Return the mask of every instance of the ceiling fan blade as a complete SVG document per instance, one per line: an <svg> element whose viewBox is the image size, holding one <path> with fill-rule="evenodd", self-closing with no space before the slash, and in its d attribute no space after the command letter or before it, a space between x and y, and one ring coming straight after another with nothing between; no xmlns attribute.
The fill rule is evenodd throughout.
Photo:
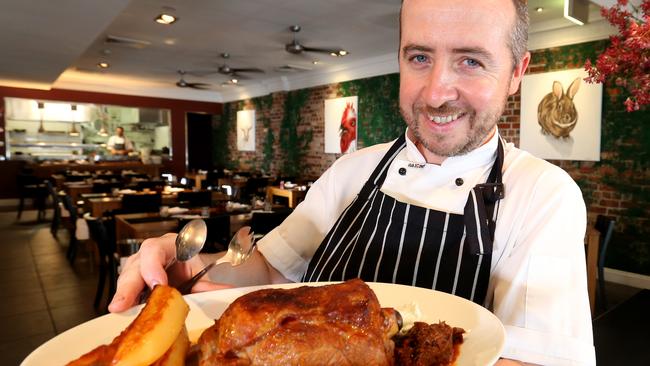
<svg viewBox="0 0 650 366"><path fill-rule="evenodd" d="M187 83L188 86L192 88L206 88L210 86L210 84L197 82L193 82L191 83Z"/></svg>
<svg viewBox="0 0 650 366"><path fill-rule="evenodd" d="M233 78L236 79L247 80L251 78L248 75L240 74L236 72L234 72L228 75L231 77L232 80Z"/></svg>
<svg viewBox="0 0 650 366"><path fill-rule="evenodd" d="M322 53L329 54L333 54L331 53L338 54L341 49L337 49L331 48L333 49L325 48L319 48L309 47L303 46L303 50L306 52Z"/></svg>
<svg viewBox="0 0 650 366"><path fill-rule="evenodd" d="M232 73L251 72L260 73L264 73L265 71L261 69L257 68L233 68L231 69Z"/></svg>

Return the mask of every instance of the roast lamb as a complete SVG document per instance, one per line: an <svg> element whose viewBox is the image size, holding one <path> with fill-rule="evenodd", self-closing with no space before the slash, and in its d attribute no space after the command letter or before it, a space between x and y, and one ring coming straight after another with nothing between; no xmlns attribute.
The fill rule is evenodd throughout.
<svg viewBox="0 0 650 366"><path fill-rule="evenodd" d="M354 279L340 284L317 287L302 287L291 289L267 289L253 292L236 299L216 322L202 334L199 340L201 366L228 365L394 365L394 343L392 338L399 330L399 315L393 308L381 308L373 291L362 280Z"/></svg>

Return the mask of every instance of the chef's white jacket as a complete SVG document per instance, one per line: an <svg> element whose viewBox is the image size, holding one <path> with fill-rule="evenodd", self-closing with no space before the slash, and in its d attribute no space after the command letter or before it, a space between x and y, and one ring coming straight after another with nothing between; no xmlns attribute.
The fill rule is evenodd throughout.
<svg viewBox="0 0 650 366"><path fill-rule="evenodd" d="M507 334L503 357L544 365L595 365L590 310L587 289L584 237L586 226L586 210L581 191L565 171L508 143L504 147L503 181L506 194L499 204L492 258L490 283L485 305L503 322ZM341 157L313 184L305 199L281 225L260 240L258 247L270 264L289 279L298 282L317 248L340 214L354 198L392 143L386 143L369 147ZM401 201L438 210L462 214L469 192L473 186L485 182L495 159L499 136L497 132L486 144L465 155L447 158L441 165L428 164L407 135L407 144L390 166L381 191ZM404 176L398 173L400 167L408 170ZM463 185L456 185L457 178L462 178Z"/></svg>

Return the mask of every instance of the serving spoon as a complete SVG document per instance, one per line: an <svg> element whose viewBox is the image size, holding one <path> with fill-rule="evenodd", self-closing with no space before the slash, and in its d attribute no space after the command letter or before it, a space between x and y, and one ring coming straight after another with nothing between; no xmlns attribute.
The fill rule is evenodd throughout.
<svg viewBox="0 0 650 366"><path fill-rule="evenodd" d="M198 254L204 246L207 236L207 226L204 220L200 219L193 219L183 226L177 235L175 242L176 254L169 263L165 266L165 270L178 261L184 262L192 258ZM151 294L151 289L145 287L139 298L140 303L145 302Z"/></svg>
<svg viewBox="0 0 650 366"><path fill-rule="evenodd" d="M226 254L217 260L210 263L188 280L179 286L178 289L182 294L186 294L190 293L193 286L211 269L215 266L224 263L230 263L231 266L237 266L243 264L252 254L256 246L255 238L253 232L247 233L250 229L249 227L243 227L234 235L229 244Z"/></svg>

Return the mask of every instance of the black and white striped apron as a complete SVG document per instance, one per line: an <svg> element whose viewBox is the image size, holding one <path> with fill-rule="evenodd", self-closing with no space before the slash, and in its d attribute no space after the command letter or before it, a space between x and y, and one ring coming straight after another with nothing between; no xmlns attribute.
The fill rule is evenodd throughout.
<svg viewBox="0 0 650 366"><path fill-rule="evenodd" d="M484 302L489 280L493 241L499 199L505 197L502 182L503 145L499 138L496 158L486 183L477 185L471 190L462 215L439 211L401 202L381 192L380 188L386 178L388 167L401 150L407 145L403 134L390 148L355 199L343 212L316 251L303 278L304 282L344 280L357 277L367 281L396 283L435 289L460 296L480 304Z"/></svg>

